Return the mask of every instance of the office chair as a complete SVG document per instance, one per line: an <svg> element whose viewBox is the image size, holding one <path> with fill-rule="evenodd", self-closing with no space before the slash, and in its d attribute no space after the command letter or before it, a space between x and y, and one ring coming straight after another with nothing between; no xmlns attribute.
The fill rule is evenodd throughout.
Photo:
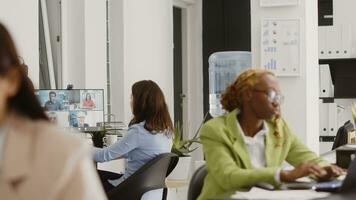
<svg viewBox="0 0 356 200"><path fill-rule="evenodd" d="M203 186L204 180L207 174L208 173L205 165L203 165L196 170L193 175L190 182L188 192L188 200L196 200L200 194Z"/></svg>
<svg viewBox="0 0 356 200"><path fill-rule="evenodd" d="M178 155L171 153L165 153L157 156L148 162L139 169L116 187L108 193L108 200L140 200L143 194L148 191L163 188L165 188L165 179L167 175L173 170L178 161ZM172 164L174 166L171 170Z"/></svg>
<svg viewBox="0 0 356 200"><path fill-rule="evenodd" d="M348 132L350 132L354 130L354 126L350 121L345 122L343 126L341 126L338 130L333 144L332 149L333 150L343 145L347 144L348 140Z"/></svg>
<svg viewBox="0 0 356 200"><path fill-rule="evenodd" d="M177 164L179 160L179 157L176 157L172 158L167 171L166 177L173 171ZM166 187L163 190L162 200L166 200L167 199L168 191Z"/></svg>

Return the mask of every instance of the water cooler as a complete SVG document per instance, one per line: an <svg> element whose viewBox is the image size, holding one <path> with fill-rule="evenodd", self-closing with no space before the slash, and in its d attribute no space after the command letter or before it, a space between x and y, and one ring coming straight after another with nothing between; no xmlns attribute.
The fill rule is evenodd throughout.
<svg viewBox="0 0 356 200"><path fill-rule="evenodd" d="M209 60L209 112L212 117L216 117L221 115L225 113L220 103L221 95L223 93L227 86L234 82L236 78L243 70L251 67L251 52L241 51L226 51L224 52L216 52L210 55Z"/></svg>

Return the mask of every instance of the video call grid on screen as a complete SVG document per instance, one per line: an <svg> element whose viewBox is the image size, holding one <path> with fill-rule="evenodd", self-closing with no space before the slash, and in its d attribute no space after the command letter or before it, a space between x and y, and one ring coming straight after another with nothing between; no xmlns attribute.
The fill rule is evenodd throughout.
<svg viewBox="0 0 356 200"><path fill-rule="evenodd" d="M63 127L91 127L96 126L96 122L103 122L104 118L104 93L103 89L75 89L71 90L36 90L36 95L41 105L44 109L51 122L55 122L58 126Z"/></svg>

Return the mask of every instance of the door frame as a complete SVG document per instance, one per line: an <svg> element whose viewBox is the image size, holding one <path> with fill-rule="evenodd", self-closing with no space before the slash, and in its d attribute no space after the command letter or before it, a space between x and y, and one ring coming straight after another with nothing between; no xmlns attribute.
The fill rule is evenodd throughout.
<svg viewBox="0 0 356 200"><path fill-rule="evenodd" d="M175 126L177 122L183 124L183 103L185 96L183 89L183 57L182 52L183 54L182 43L183 45L182 36L182 32L183 34L182 28L183 24L182 23L182 15L183 9L180 7L173 6L173 78L174 100L174 112L173 116Z"/></svg>
<svg viewBox="0 0 356 200"><path fill-rule="evenodd" d="M47 62L46 65L48 69L49 80L49 84L51 89L56 89L56 80L55 76L54 67L51 41L49 23L49 19L47 9L47 4L46 0L39 0L41 12L39 12L42 16L42 25L44 33L44 40L45 42Z"/></svg>
<svg viewBox="0 0 356 200"><path fill-rule="evenodd" d="M184 135L183 136L183 137L187 137L188 129L187 122L188 124L188 111L187 107L188 102L187 102L188 80L188 75L187 68L188 70L187 51L187 33L188 29L187 24L187 14L189 7L190 3L189 5L185 0L173 0L172 13L173 11L173 7L177 7L181 9L181 26L182 34L181 32L182 62L182 94L186 96L182 99L182 121L181 123ZM177 119L174 119L174 124L176 120ZM174 104L176 103L175 101Z"/></svg>
<svg viewBox="0 0 356 200"><path fill-rule="evenodd" d="M173 6L178 7L182 9L182 92L186 96L183 100L183 134L184 138L193 136L198 128L204 116L203 105L203 92L202 55L202 4L202 0L173 0L172 11L173 13ZM195 151L200 155L197 151Z"/></svg>

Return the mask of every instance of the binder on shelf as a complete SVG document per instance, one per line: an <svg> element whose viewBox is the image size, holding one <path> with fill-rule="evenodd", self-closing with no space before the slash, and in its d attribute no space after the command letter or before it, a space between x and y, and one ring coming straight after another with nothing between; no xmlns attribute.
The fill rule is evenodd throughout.
<svg viewBox="0 0 356 200"><path fill-rule="evenodd" d="M326 42L327 50L327 58L342 58L342 54L340 52L342 48L341 40L342 30L341 26L337 25L335 25L333 26L328 28L326 32L326 36L327 44Z"/></svg>
<svg viewBox="0 0 356 200"><path fill-rule="evenodd" d="M328 27L326 26L319 26L318 29L318 39L319 37L318 45L319 57L320 59L327 58L327 47L326 45L327 41L326 36L326 32Z"/></svg>
<svg viewBox="0 0 356 200"><path fill-rule="evenodd" d="M334 95L334 85L333 87L331 76L330 69L328 64L323 64L319 65L319 86L320 90L319 91L319 96L322 97L333 97Z"/></svg>
<svg viewBox="0 0 356 200"><path fill-rule="evenodd" d="M352 30L350 25L349 24L347 25L342 25L341 44L341 48L342 48L340 53L342 58L350 58L351 56L350 51L351 53L352 45Z"/></svg>
<svg viewBox="0 0 356 200"><path fill-rule="evenodd" d="M323 103L323 100L320 99L319 102L319 124L319 132L320 136L328 136L329 134L329 130L328 119L329 121L328 112L328 105L327 103Z"/></svg>
<svg viewBox="0 0 356 200"><path fill-rule="evenodd" d="M338 125L337 104L335 103L329 103L327 104L328 108L328 119L329 135L332 136L336 136L337 131L338 127L336 126Z"/></svg>

